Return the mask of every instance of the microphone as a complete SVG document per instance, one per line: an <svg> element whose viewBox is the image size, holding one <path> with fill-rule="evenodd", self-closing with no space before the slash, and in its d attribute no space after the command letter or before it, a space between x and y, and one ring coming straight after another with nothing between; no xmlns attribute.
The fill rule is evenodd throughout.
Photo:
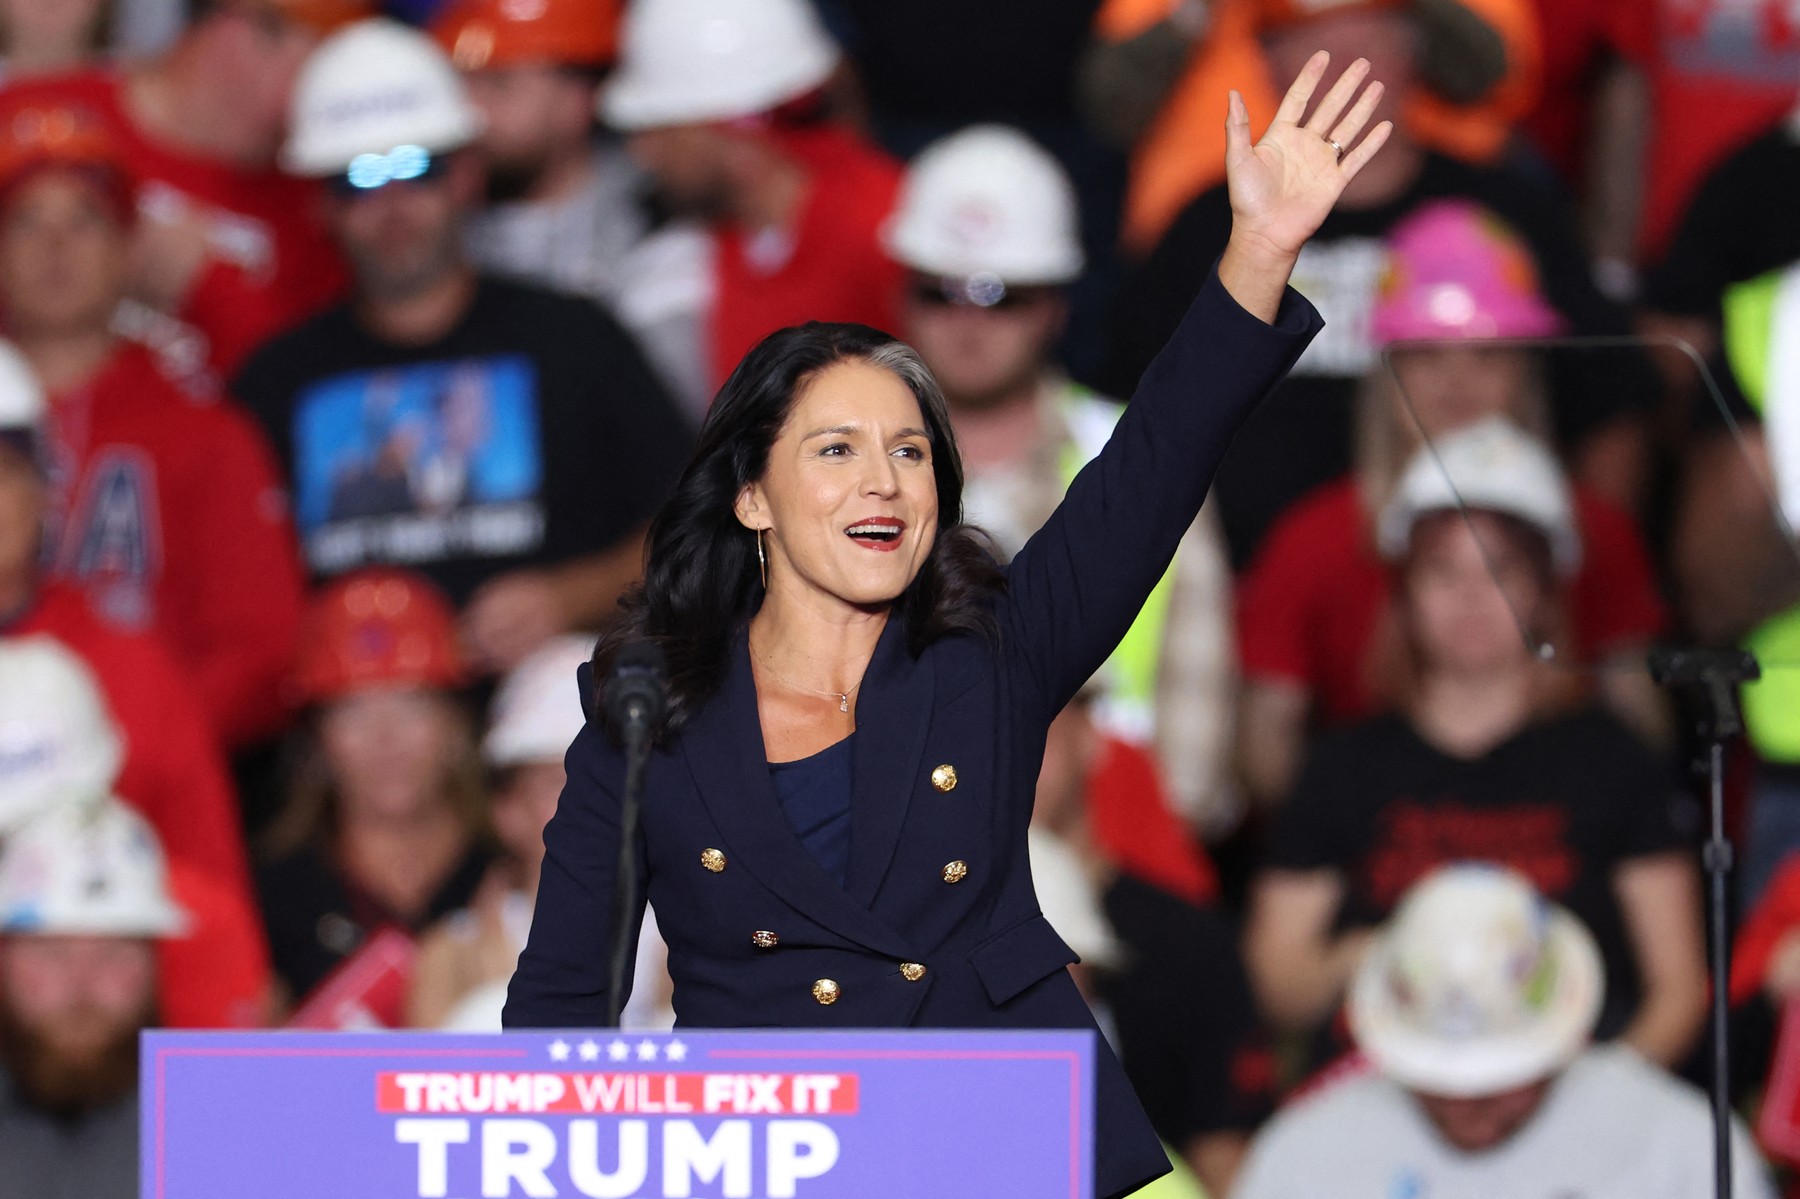
<svg viewBox="0 0 1800 1199"><path fill-rule="evenodd" d="M667 711L666 666L664 654L658 645L649 641L633 641L622 647L602 691L601 708L607 717L621 732L628 746L647 742L651 730Z"/></svg>
<svg viewBox="0 0 1800 1199"><path fill-rule="evenodd" d="M626 771L620 799L620 846L615 878L615 924L609 968L607 1025L617 1028L628 985L627 966L637 942L637 844L643 786L652 730L667 711L666 661L662 649L653 642L639 640L622 646L600 696L600 709L622 734L626 752Z"/></svg>

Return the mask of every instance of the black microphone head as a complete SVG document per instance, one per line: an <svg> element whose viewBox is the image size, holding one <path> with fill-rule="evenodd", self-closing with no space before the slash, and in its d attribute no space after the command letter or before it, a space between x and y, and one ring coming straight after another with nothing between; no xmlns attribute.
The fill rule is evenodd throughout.
<svg viewBox="0 0 1800 1199"><path fill-rule="evenodd" d="M602 691L601 701L603 713L619 728L648 728L661 719L667 707L666 660L660 645L646 640L631 641L621 647Z"/></svg>
<svg viewBox="0 0 1800 1199"><path fill-rule="evenodd" d="M614 676L631 671L643 671L662 676L666 671L666 658L659 644L653 641L640 639L628 642L621 647L614 664Z"/></svg>

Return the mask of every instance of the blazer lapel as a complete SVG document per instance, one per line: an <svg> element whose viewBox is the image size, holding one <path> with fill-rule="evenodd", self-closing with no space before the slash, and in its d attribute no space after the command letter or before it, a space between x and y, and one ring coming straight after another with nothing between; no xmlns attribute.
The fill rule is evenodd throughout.
<svg viewBox="0 0 1800 1199"><path fill-rule="evenodd" d="M934 704L934 672L930 654L915 660L906 649L904 623L897 614L887 622L858 694L856 711L857 739L853 754L853 788L850 859L846 885L851 897L866 907L872 906L895 853L910 800L916 788Z"/></svg>
<svg viewBox="0 0 1800 1199"><path fill-rule="evenodd" d="M764 747L746 641L741 633L734 641L725 680L718 694L694 718L681 737L684 756L703 803L724 836L730 857L794 908L842 936L904 961L916 955L907 940L850 897L814 860L793 832L775 796ZM861 812L853 806L851 879L856 879L856 823ZM863 754L859 744L855 764L860 771Z"/></svg>

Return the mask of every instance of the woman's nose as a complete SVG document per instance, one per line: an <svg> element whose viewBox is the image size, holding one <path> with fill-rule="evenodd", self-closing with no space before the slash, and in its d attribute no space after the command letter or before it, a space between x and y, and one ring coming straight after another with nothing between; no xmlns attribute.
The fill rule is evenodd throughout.
<svg viewBox="0 0 1800 1199"><path fill-rule="evenodd" d="M899 487L899 480L897 468L889 456L883 455L871 459L871 464L865 475L863 486L864 494L882 497L890 497L898 493Z"/></svg>

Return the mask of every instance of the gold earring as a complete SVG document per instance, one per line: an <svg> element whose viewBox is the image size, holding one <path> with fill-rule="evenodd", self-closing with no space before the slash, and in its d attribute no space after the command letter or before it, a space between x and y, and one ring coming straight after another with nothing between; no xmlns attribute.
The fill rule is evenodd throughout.
<svg viewBox="0 0 1800 1199"><path fill-rule="evenodd" d="M766 557L763 542L763 536L764 530L759 528L755 531L759 570L762 585L766 591L767 583L767 576Z"/></svg>

